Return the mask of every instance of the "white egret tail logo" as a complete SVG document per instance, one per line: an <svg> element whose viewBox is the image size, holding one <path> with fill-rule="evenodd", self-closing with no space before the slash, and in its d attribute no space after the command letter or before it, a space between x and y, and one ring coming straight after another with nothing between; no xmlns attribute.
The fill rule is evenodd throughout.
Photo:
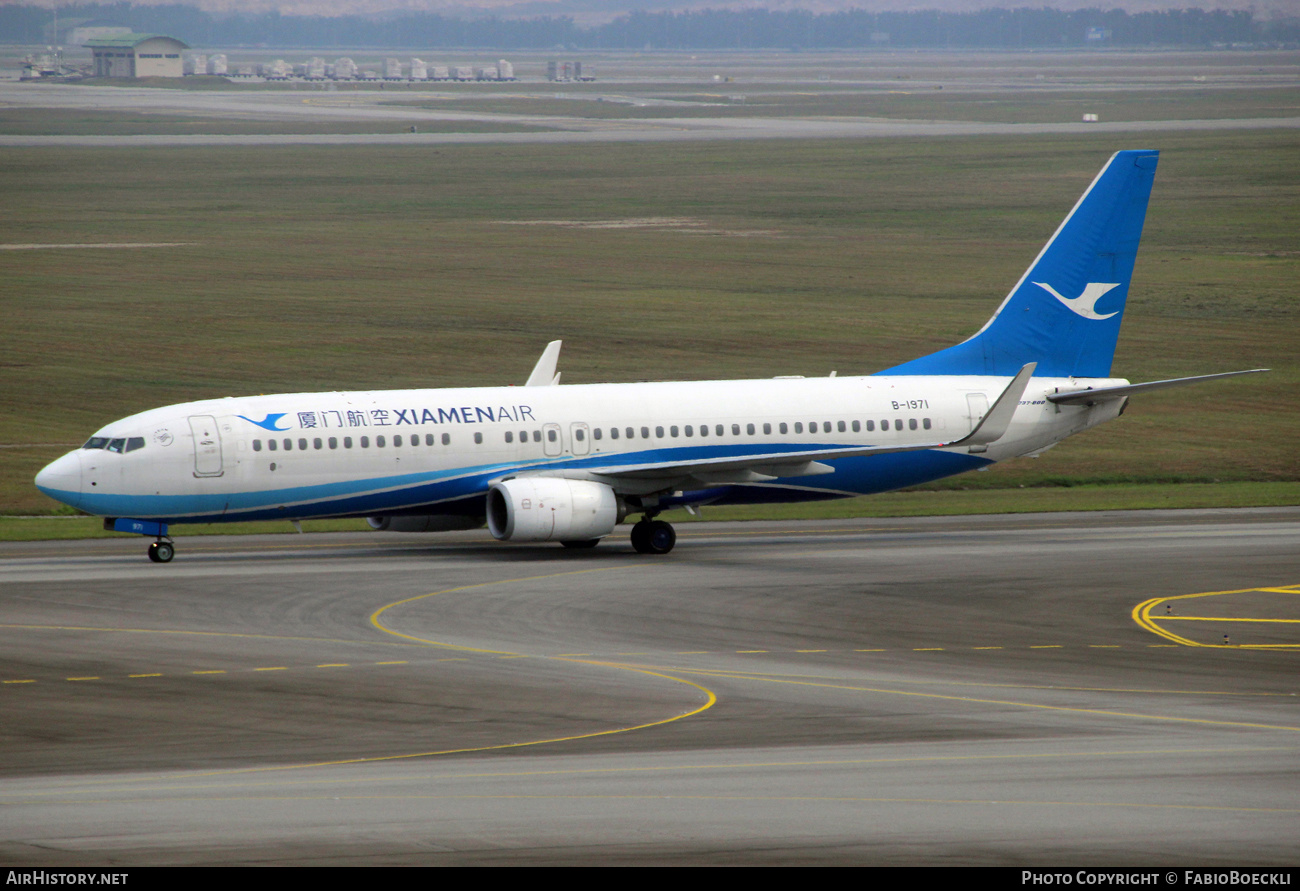
<svg viewBox="0 0 1300 891"><path fill-rule="evenodd" d="M1114 288L1119 287L1119 283L1088 283L1079 297L1073 298L1066 298L1049 285L1041 282L1032 282L1037 286L1043 288L1074 313L1082 317L1094 320L1102 320L1115 316L1117 312L1098 314L1094 308L1098 300Z"/></svg>

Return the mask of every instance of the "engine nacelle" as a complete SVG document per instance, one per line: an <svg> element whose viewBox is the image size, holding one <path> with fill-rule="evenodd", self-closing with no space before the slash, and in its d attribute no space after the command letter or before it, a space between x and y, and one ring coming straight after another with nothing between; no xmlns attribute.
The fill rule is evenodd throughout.
<svg viewBox="0 0 1300 891"><path fill-rule="evenodd" d="M609 486L595 482L548 477L521 477L493 484L487 496L487 521L490 532L498 540L521 541L588 541L609 535L627 510L622 502Z"/></svg>
<svg viewBox="0 0 1300 891"><path fill-rule="evenodd" d="M476 528L483 524L482 518L469 516L448 514L448 515L386 515L366 517L369 527L377 531L408 532L434 532L464 530Z"/></svg>

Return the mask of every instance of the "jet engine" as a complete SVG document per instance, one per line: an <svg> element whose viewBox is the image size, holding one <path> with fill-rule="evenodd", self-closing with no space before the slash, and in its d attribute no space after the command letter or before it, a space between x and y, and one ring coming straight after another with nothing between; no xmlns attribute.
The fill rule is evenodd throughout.
<svg viewBox="0 0 1300 891"><path fill-rule="evenodd" d="M490 532L498 540L584 542L595 540L610 534L626 513L626 506L609 486L595 482L548 477L520 477L493 484L487 496L487 521Z"/></svg>
<svg viewBox="0 0 1300 891"><path fill-rule="evenodd" d="M483 524L483 518L463 515L446 514L442 515L383 515L366 517L369 527L377 531L408 532L434 532L464 530L477 528Z"/></svg>

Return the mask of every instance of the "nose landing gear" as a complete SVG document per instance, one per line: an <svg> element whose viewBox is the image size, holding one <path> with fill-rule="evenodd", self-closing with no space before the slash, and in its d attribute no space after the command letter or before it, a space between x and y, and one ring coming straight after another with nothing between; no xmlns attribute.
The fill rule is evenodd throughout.
<svg viewBox="0 0 1300 891"><path fill-rule="evenodd" d="M170 563L174 556L175 550L172 542L159 539L149 545L147 553L150 561L157 563Z"/></svg>
<svg viewBox="0 0 1300 891"><path fill-rule="evenodd" d="M166 523L154 520L140 520L129 518L121 518L105 517L104 528L109 531L122 532L154 537L155 541L148 546L147 555L151 562L160 563L168 563L172 561L176 549L168 534L168 527Z"/></svg>

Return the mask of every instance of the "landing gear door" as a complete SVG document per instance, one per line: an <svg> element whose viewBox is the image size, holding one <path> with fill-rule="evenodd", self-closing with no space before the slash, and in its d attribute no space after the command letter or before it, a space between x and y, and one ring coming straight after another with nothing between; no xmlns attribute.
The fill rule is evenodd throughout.
<svg viewBox="0 0 1300 891"><path fill-rule="evenodd" d="M218 425L214 416L190 416L189 423L193 436L195 467L194 477L220 477L223 473L222 443Z"/></svg>

